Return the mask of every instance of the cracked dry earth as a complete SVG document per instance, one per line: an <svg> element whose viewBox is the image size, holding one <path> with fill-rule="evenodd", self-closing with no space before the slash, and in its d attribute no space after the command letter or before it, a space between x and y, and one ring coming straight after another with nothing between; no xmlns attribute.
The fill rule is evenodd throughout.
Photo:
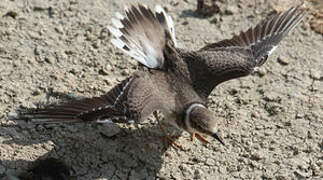
<svg viewBox="0 0 323 180"><path fill-rule="evenodd" d="M4 173L18 174L27 170L36 160L54 157L62 160L71 167L71 174L79 179L206 179L321 179L323 175L323 113L323 85L323 37L311 29L309 22L311 14L284 40L258 73L222 84L215 89L209 99L209 106L218 116L220 133L226 142L226 147L208 137L211 143L207 145L197 141L191 141L188 134L183 133L177 141L185 150L179 151L173 148L164 149L159 128L152 117L137 126L130 124L83 124L35 125L17 120L17 110L60 102L72 97L97 96L106 92L116 84L136 70L136 63L111 45L109 41L111 37L106 28L115 12L122 10L131 1L95 0L90 1L84 0L0 0L0 169L0 175ZM208 18L198 17L194 12L197 4L196 0L174 1L152 1L146 0L142 2L152 7L157 3L165 7L174 20L178 40L182 46L191 49L196 49L208 42L212 42L231 37L235 33L248 28L274 12L275 7L285 9L297 3L292 0L279 4L283 0L269 1L232 0L219 2L220 13ZM169 134L181 133L169 128Z"/></svg>

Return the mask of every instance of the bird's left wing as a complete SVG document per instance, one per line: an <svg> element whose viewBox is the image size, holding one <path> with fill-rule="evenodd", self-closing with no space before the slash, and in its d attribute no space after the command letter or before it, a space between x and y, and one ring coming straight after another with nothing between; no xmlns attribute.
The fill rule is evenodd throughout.
<svg viewBox="0 0 323 180"><path fill-rule="evenodd" d="M281 40L292 30L299 24L306 14L306 13L302 3L301 5L293 7L286 11L277 14L265 21L257 25L257 26L239 34L230 39L226 39L218 42L207 45L194 54L195 58L187 58L193 60L187 61L191 69L196 69L192 72L194 73L194 84L198 93L204 98L208 97L212 90L219 84L228 80L245 76L255 71L255 70L266 62L268 56L274 51Z"/></svg>
<svg viewBox="0 0 323 180"><path fill-rule="evenodd" d="M260 66L264 64L270 54L274 51L281 40L292 30L299 24L306 14L305 8L303 7L303 3L299 5L291 8L286 11L277 14L266 20L254 27L249 29L248 30L237 35L230 39L226 39L218 42L207 45L200 50L201 51L224 50L230 48L238 47L250 49L252 54L252 58L254 59L256 66Z"/></svg>

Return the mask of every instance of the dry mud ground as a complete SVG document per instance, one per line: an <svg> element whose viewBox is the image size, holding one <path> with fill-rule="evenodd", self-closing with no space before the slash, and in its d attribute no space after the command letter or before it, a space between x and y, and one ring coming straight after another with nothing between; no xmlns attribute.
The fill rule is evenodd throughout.
<svg viewBox="0 0 323 180"><path fill-rule="evenodd" d="M59 102L71 96L97 96L104 93L135 70L136 63L111 45L109 41L111 37L106 28L116 11L121 11L129 1L97 0L0 0L0 169L0 174L6 172L19 173L31 166L35 160L53 157L63 160L71 167L71 173L79 179L319 179L323 177L323 113L323 86L323 37L311 29L309 23L310 16L289 35L261 69L259 73L243 78L226 82L213 91L209 99L210 108L218 115L220 133L225 139L226 147L213 140L207 145L197 141L190 141L189 135L185 133L177 140L186 150L180 151L170 148L164 150L160 131L155 120L151 118L136 127L132 124L90 124L37 126L21 121L15 121L16 110L35 107L40 104L45 104ZM151 7L158 3L167 8L176 25L177 38L182 46L191 49L197 49L206 43L228 38L234 33L245 30L273 12L274 8L286 9L296 3L292 0L279 4L280 1L270 1L231 0L220 3L221 13L209 18L200 18L195 15L196 0L174 1L147 1L143 2Z"/></svg>

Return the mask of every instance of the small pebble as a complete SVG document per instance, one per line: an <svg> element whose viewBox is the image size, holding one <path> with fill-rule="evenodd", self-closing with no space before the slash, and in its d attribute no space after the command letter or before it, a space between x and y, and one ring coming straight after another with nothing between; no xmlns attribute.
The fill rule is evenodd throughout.
<svg viewBox="0 0 323 180"><path fill-rule="evenodd" d="M315 80L320 80L321 79L321 75L320 71L312 69L311 69L310 73L310 77Z"/></svg>
<svg viewBox="0 0 323 180"><path fill-rule="evenodd" d="M289 59L287 57L283 56L279 56L277 59L280 64L283 65L288 65L289 63Z"/></svg>
<svg viewBox="0 0 323 180"><path fill-rule="evenodd" d="M269 92L265 92L264 95L264 97L265 95L264 100L268 101L279 102L281 99L280 95L278 93L271 91L267 91Z"/></svg>
<svg viewBox="0 0 323 180"><path fill-rule="evenodd" d="M226 10L225 9L225 14L231 15L236 14L240 11L239 10L237 6L228 6Z"/></svg>
<svg viewBox="0 0 323 180"><path fill-rule="evenodd" d="M50 56L46 57L45 58L44 60L46 60L44 61L50 64L54 64L55 62L55 61L54 57Z"/></svg>
<svg viewBox="0 0 323 180"><path fill-rule="evenodd" d="M128 76L130 73L128 69L124 69L121 73L121 75L126 76Z"/></svg>
<svg viewBox="0 0 323 180"><path fill-rule="evenodd" d="M62 34L63 34L64 30L63 30L62 26L58 25L60 26L55 27L54 29L57 33Z"/></svg>
<svg viewBox="0 0 323 180"><path fill-rule="evenodd" d="M261 77L265 75L267 72L264 68L259 68L257 71L258 73Z"/></svg>
<svg viewBox="0 0 323 180"><path fill-rule="evenodd" d="M34 54L37 56L41 54L41 50L39 46L37 46L34 50Z"/></svg>
<svg viewBox="0 0 323 180"><path fill-rule="evenodd" d="M194 179L201 179L201 175L202 177L203 171L200 169L196 169L194 172Z"/></svg>
<svg viewBox="0 0 323 180"><path fill-rule="evenodd" d="M188 21L184 21L183 23L182 21L182 25L188 25L190 23Z"/></svg>
<svg viewBox="0 0 323 180"><path fill-rule="evenodd" d="M12 19L16 19L16 18L18 14L19 13L12 11L7 12L4 16L4 17L8 16L14 18Z"/></svg>
<svg viewBox="0 0 323 180"><path fill-rule="evenodd" d="M99 74L104 76L108 75L108 72L105 68L101 68L98 72Z"/></svg>

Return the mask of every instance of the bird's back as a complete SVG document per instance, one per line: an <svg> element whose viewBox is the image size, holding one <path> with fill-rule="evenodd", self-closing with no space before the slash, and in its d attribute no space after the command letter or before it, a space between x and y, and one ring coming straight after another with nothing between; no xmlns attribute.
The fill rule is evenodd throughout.
<svg viewBox="0 0 323 180"><path fill-rule="evenodd" d="M188 107L185 107L193 102L197 102L202 103L203 101L202 100L191 85L190 83L187 83L187 78L184 76L180 74L171 72L166 72L157 70L153 70L150 75L150 77L156 88L155 89L155 93L158 97L163 103L163 108L165 108L165 110L171 111L175 111L179 112L184 111L182 110Z"/></svg>

